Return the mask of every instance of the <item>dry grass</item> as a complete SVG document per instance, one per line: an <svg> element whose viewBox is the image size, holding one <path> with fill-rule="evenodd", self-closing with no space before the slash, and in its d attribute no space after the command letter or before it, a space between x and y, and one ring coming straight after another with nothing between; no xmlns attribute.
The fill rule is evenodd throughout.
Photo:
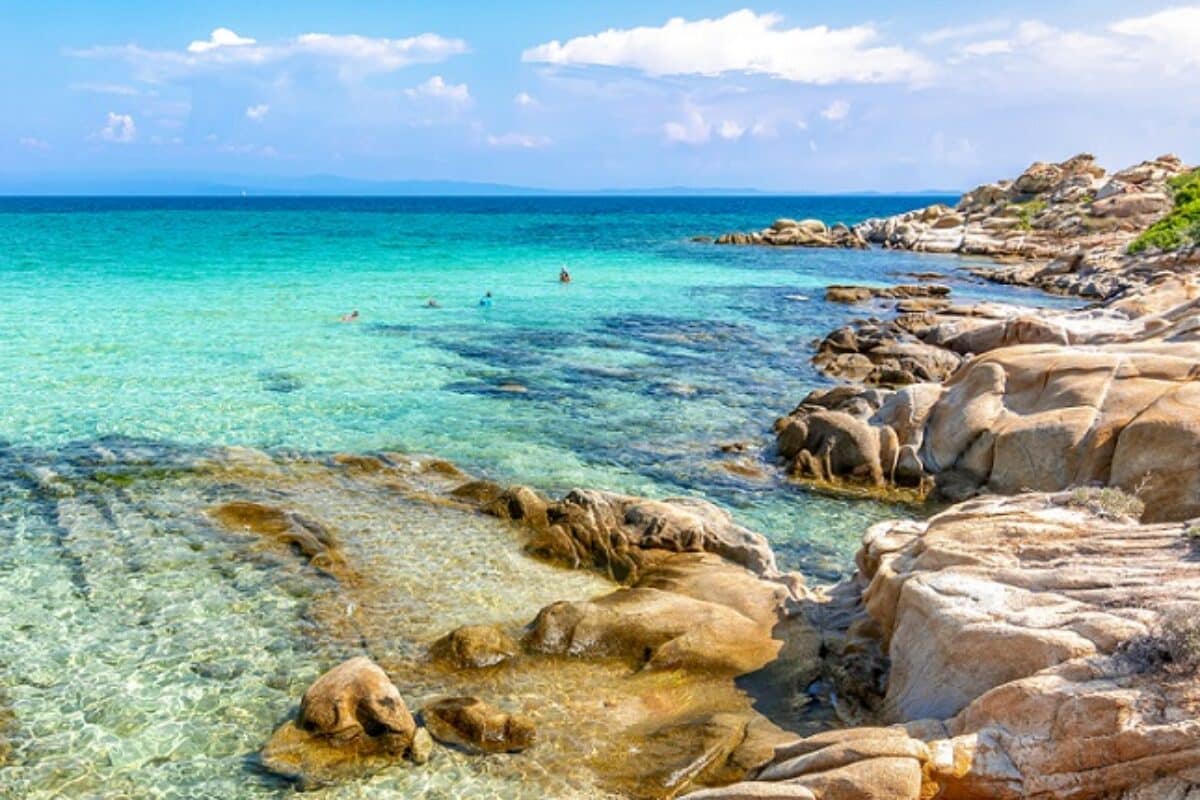
<svg viewBox="0 0 1200 800"><path fill-rule="evenodd" d="M1135 495L1116 487L1081 487L1072 491L1067 501L1070 506L1085 508L1095 514L1110 519L1119 519L1128 518L1139 519L1144 511L1144 503Z"/></svg>

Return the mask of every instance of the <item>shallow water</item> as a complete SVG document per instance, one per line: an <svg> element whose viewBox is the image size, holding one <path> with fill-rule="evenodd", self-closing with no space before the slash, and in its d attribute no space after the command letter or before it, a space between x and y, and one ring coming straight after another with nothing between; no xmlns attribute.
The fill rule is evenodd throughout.
<svg viewBox="0 0 1200 800"><path fill-rule="evenodd" d="M843 570L863 525L894 511L883 506L826 500L767 477L731 473L715 447L733 440L769 446L771 422L824 380L811 369L809 343L847 316L847 308L824 303L822 288L831 281L890 281L903 270L953 270L958 260L901 253L720 247L689 241L690 235L758 227L778 215L854 220L932 202L930 198L645 198L269 200L0 200L0 376L0 440L46 446L113 435L184 443L354 451L387 448L439 454L474 471L556 492L581 484L653 496L696 493L732 508L741 521L772 536L785 564L829 579ZM1013 296L1013 290L959 282L960 296ZM360 324L338 325L337 316L354 307L363 313ZM576 275L570 286L556 282L562 263ZM476 305L485 289L497 295L490 309ZM423 307L428 296L440 299L441 309Z"/></svg>
<svg viewBox="0 0 1200 800"><path fill-rule="evenodd" d="M580 199L520 200L0 200L0 496L0 698L16 712L11 756L0 772L0 797L275 797L292 790L257 767L254 755L313 678L342 658L366 651L386 665L413 706L446 691L473 691L536 716L546 738L528 757L467 758L441 749L426 769L396 769L317 794L329 797L591 797L602 791L587 758L618 718L626 727L668 708L741 708L751 699L725 685L674 684L669 676L630 678L623 666L570 664L451 680L422 661L426 644L459 623L492 621L517 627L549 601L588 597L608 588L597 576L556 569L525 558L512 531L498 522L412 499L412 475L386 480L329 468L318 452L397 450L438 454L475 472L557 493L578 484L658 497L694 493L721 504L771 539L783 565L822 579L842 574L866 524L905 509L818 496L780 480L769 464L771 422L824 380L810 368L811 342L851 313L821 299L825 283L895 280L893 272L950 271L958 296L1012 298L1021 292L968 282L955 259L892 253L726 248L688 241L691 235L759 227L778 215L857 219L926 204L930 198ZM335 530L364 581L347 589L286 552L216 526L207 510L228 499L259 499L300 511ZM340 325L336 317L357 306L362 322ZM564 262L577 278L567 287L555 279ZM748 443L742 455L721 452L727 442ZM476 305L484 290L496 293L492 308ZM422 306L434 294L443 308Z"/></svg>

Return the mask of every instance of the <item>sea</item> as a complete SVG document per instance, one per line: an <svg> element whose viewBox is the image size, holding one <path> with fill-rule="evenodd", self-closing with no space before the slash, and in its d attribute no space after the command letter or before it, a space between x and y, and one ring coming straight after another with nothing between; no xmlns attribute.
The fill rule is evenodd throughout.
<svg viewBox="0 0 1200 800"><path fill-rule="evenodd" d="M939 271L960 299L1045 303L1044 297L971 279L967 259L896 252L719 246L701 237L763 227L779 216L853 223L951 199L924 197L0 198L0 737L0 797L278 797L293 790L257 765L255 753L312 679L355 648L315 630L313 603L329 589L299 567L215 526L205 509L226 498L251 496L302 509L333 527L409 605L379 648L413 652L453 625L480 620L522 625L545 603L605 590L600 578L548 567L524 556L513 532L496 523L389 494L395 488L328 467L337 453L437 456L474 475L558 495L579 486L653 497L694 496L710 500L771 541L782 566L819 583L846 575L862 531L880 519L922 513L909 507L823 494L787 480L774 463L772 424L814 389L831 384L810 365L814 341L853 317L883 312L824 302L828 283L894 283L915 272ZM590 796L589 776L568 769L572 744L563 738L556 759L509 770L446 754L421 773L403 772L321 790L328 797ZM503 691L519 706L545 690L513 685ZM437 693L436 680L421 678L408 691Z"/></svg>

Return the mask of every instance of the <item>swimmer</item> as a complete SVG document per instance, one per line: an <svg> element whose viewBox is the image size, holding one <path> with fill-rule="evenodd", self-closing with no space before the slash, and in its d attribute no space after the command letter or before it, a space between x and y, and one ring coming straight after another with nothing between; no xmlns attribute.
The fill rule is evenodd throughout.
<svg viewBox="0 0 1200 800"><path fill-rule="evenodd" d="M564 265L560 272L559 279L561 283L571 283L571 276L568 270Z"/></svg>
<svg viewBox="0 0 1200 800"><path fill-rule="evenodd" d="M340 322L345 323L350 323L357 322L359 318L359 312L356 308L351 313L343 315L340 319Z"/></svg>
<svg viewBox="0 0 1200 800"><path fill-rule="evenodd" d="M482 307L491 307L493 302L492 292L487 291L484 297L480 299L479 304Z"/></svg>
<svg viewBox="0 0 1200 800"><path fill-rule="evenodd" d="M431 297L427 301L426 306L429 308L440 308L441 306L439 302L435 298Z"/></svg>

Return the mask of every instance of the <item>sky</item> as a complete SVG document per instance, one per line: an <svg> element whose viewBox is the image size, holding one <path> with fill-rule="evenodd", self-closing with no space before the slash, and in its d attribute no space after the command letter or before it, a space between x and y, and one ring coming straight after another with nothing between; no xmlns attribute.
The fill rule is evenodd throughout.
<svg viewBox="0 0 1200 800"><path fill-rule="evenodd" d="M1016 173L1033 160L1059 160L1087 150L1113 169L1170 151L1200 163L1200 4L1090 0L971 3L880 1L739 3L610 0L606 2L308 2L115 2L0 0L0 178L149 174L288 176L335 175L371 180L460 180L573 190L683 186L814 192L961 189Z"/></svg>

